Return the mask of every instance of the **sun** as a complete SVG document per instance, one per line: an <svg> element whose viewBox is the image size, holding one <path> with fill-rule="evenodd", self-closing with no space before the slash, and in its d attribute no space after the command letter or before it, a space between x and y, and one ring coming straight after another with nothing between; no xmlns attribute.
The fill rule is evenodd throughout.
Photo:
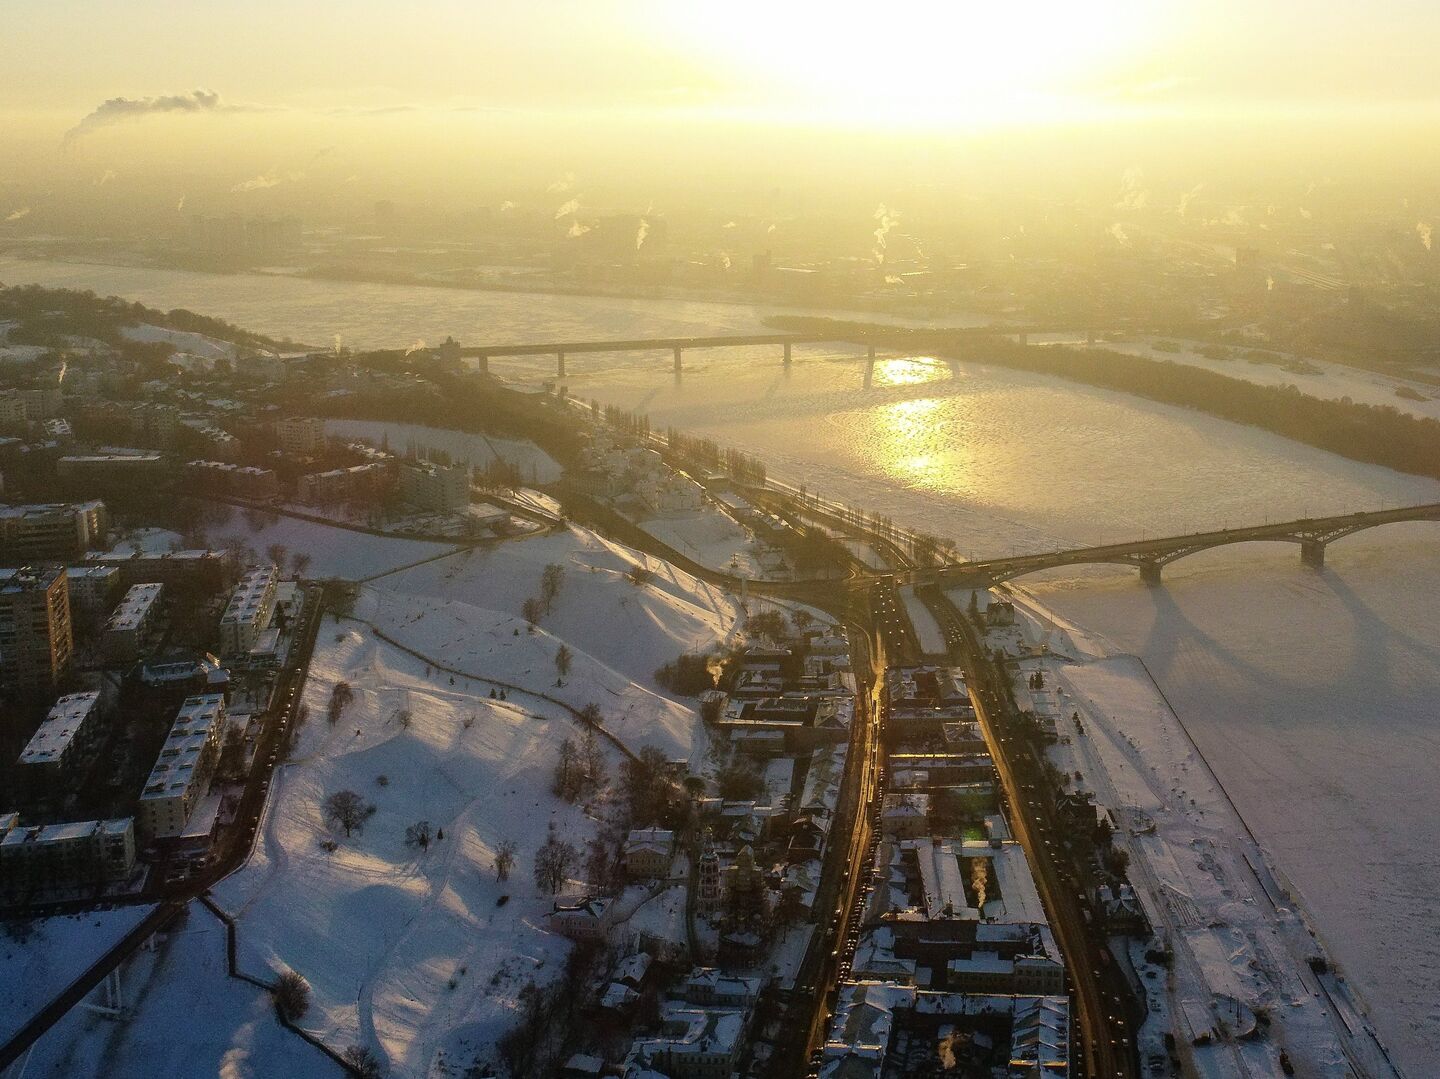
<svg viewBox="0 0 1440 1079"><path fill-rule="evenodd" d="M697 74L733 80L736 97L750 110L823 122L893 126L927 126L1049 118L1094 106L1083 92L1104 84L1107 71L1120 62L1133 62L1156 31L1162 5L1106 0L1083 4L1053 0L992 4L922 0L889 5L739 0L724 4L671 4L672 29L693 49Z"/></svg>

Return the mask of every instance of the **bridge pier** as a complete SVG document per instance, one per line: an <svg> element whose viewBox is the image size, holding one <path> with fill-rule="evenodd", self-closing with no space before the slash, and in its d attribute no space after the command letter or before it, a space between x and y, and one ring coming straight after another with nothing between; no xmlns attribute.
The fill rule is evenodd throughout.
<svg viewBox="0 0 1440 1079"><path fill-rule="evenodd" d="M488 354L482 353L477 357L477 371L481 374L489 374L489 358Z"/></svg>
<svg viewBox="0 0 1440 1079"><path fill-rule="evenodd" d="M874 345L870 345L868 349L868 354L864 374L863 387L867 389L871 388L873 381L873 376L876 359L876 351Z"/></svg>
<svg viewBox="0 0 1440 1079"><path fill-rule="evenodd" d="M566 377L566 357L562 350L557 353L557 378L562 379Z"/></svg>
<svg viewBox="0 0 1440 1079"><path fill-rule="evenodd" d="M1301 555L1302 563L1317 569L1323 568L1325 563L1325 554L1326 544L1323 540L1311 539L1303 539L1301 543Z"/></svg>
<svg viewBox="0 0 1440 1079"><path fill-rule="evenodd" d="M1140 563L1139 567L1142 582L1150 587L1159 587L1162 582L1162 564L1154 561L1145 561Z"/></svg>
<svg viewBox="0 0 1440 1079"><path fill-rule="evenodd" d="M676 346L673 351L673 370L675 375L679 376L682 372L683 367L682 362L682 349Z"/></svg>
<svg viewBox="0 0 1440 1079"><path fill-rule="evenodd" d="M792 366L792 346L790 342L786 342L783 346L783 366L788 369Z"/></svg>

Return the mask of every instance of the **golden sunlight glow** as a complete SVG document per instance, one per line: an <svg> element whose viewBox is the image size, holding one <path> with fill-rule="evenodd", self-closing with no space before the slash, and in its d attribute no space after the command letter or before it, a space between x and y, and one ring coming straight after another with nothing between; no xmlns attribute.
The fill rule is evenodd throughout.
<svg viewBox="0 0 1440 1079"><path fill-rule="evenodd" d="M946 424L939 420L942 402L934 397L896 402L870 411L867 418L875 436L868 441L877 461L884 471L906 486L935 489L953 486L957 477L964 474L965 462L959 459L964 448L946 437Z"/></svg>
<svg viewBox="0 0 1440 1079"><path fill-rule="evenodd" d="M874 366L872 385L876 387L913 385L953 378L953 374L943 362L930 357L898 357L886 359L878 359Z"/></svg>
<svg viewBox="0 0 1440 1079"><path fill-rule="evenodd" d="M1062 0L1034 0L986 5L928 0L884 7L854 4L809 5L742 0L724 5L672 4L679 28L694 38L702 51L699 67L709 62L737 67L757 93L757 108L810 120L918 126L1076 117L1096 107L1088 92L1121 81L1115 66L1123 59L1133 64L1160 26L1163 5L1107 0L1082 5Z"/></svg>

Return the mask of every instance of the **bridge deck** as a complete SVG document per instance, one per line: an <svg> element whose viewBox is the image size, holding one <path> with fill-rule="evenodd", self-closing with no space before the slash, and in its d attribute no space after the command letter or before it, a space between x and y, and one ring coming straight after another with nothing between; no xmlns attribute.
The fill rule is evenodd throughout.
<svg viewBox="0 0 1440 1079"><path fill-rule="evenodd" d="M1394 522L1440 519L1440 502L1318 518L1310 518L1253 526L1070 549L963 563L915 575L929 579L1005 579L1042 569L1069 565L1107 562L1137 564L1233 543L1252 541L1327 542L1366 528Z"/></svg>
<svg viewBox="0 0 1440 1079"><path fill-rule="evenodd" d="M882 327L869 334L853 327L826 334L787 332L588 341L517 343L461 347L460 355L470 357L490 357L656 350L665 350L757 345L783 345L884 342L894 344L942 343L960 337L989 337L1051 332L1089 332L1072 326L1054 327L988 325L928 330L903 327Z"/></svg>

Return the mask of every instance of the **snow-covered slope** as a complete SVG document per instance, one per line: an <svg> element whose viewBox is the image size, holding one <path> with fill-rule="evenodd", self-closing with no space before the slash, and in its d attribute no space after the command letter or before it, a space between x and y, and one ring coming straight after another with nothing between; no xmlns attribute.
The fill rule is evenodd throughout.
<svg viewBox="0 0 1440 1079"><path fill-rule="evenodd" d="M569 944L543 925L550 901L533 885L531 859L551 822L578 847L595 831L583 808L558 801L548 792L558 743L577 731L569 716L538 713L515 702L493 701L460 678L456 686L415 659L349 624L323 631L305 696L311 712L292 762L278 771L261 840L249 865L217 889L217 898L238 917L242 966L257 973L294 968L311 982L315 1003L303 1024L332 1045L366 1044L383 1051L393 1075L430 1075L442 1052L485 1047L506 1027L518 991L531 979L542 983L559 972ZM325 797L348 788L375 805L374 815L350 839L323 819ZM333 728L324 717L331 688L342 678L354 686L355 698ZM502 885L493 874L493 853L506 838L520 845L512 879ZM405 844L406 828L424 819L445 833L426 853ZM327 838L339 843L333 854L320 847ZM408 727L397 716L401 710L411 713Z"/></svg>

